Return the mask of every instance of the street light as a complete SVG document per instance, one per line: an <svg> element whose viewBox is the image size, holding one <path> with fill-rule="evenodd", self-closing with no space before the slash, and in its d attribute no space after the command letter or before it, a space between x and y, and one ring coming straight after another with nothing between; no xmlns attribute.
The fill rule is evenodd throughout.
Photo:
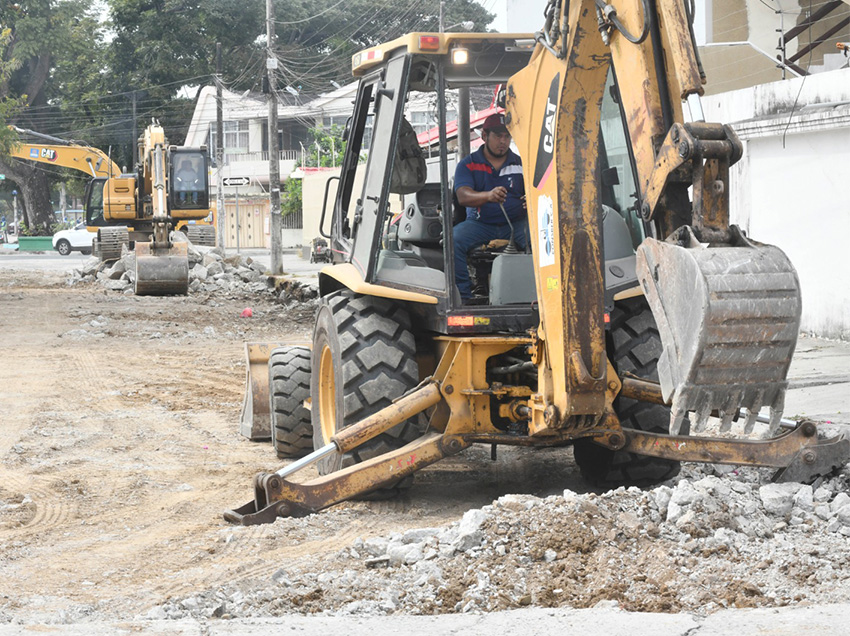
<svg viewBox="0 0 850 636"><path fill-rule="evenodd" d="M467 31L471 31L474 27L474 22L470 21L464 21L445 27L444 24L444 17L445 1L440 1L440 7L438 23L439 27L439 32L442 33L454 27L460 26Z"/></svg>
<svg viewBox="0 0 850 636"><path fill-rule="evenodd" d="M462 22L448 26L443 28L443 31L447 31L455 27L460 27L466 31L471 31L475 26L473 21L462 21Z"/></svg>

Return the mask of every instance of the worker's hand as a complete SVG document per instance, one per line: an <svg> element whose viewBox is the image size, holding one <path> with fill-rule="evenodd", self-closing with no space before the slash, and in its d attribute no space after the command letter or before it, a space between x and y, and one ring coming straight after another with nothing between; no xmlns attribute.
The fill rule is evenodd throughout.
<svg viewBox="0 0 850 636"><path fill-rule="evenodd" d="M523 210L527 210L527 202L526 195L524 195L520 198Z"/></svg>
<svg viewBox="0 0 850 636"><path fill-rule="evenodd" d="M499 186L489 191L488 196L488 202L499 203L504 203L507 197L507 189L501 186Z"/></svg>

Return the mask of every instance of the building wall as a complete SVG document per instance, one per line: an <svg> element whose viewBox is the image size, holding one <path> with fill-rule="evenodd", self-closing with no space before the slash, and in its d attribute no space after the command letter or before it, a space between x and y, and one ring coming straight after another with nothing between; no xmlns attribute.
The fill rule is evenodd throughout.
<svg viewBox="0 0 850 636"><path fill-rule="evenodd" d="M319 226L323 205L326 185L329 178L340 176L341 168L322 168L310 170L302 174L302 191L303 245L309 245L314 238L320 236ZM326 231L330 231L333 206L337 191L338 180L334 180L328 190L328 208L324 226ZM362 163L358 167L353 189L352 200L359 198L362 191L366 164ZM390 195L390 209L392 213L398 213L402 211L402 198L398 195Z"/></svg>
<svg viewBox="0 0 850 636"><path fill-rule="evenodd" d="M745 146L744 158L731 170L731 220L738 224L755 240L776 245L785 251L798 271L803 297L802 330L823 337L850 340L850 263L847 244L850 236L850 162L847 157L850 146L850 68L801 79L793 79L710 97L704 101L707 119L732 124Z"/></svg>

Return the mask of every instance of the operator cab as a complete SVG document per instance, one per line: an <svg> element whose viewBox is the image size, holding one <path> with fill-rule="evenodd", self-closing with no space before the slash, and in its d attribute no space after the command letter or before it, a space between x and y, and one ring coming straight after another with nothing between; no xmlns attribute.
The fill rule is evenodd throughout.
<svg viewBox="0 0 850 636"><path fill-rule="evenodd" d="M504 110L504 87L510 77L528 64L533 48L533 37L501 34L412 34L354 56L354 74L361 77L352 117L346 130L346 151L333 208L323 213L320 232L332 242L335 262L351 264L363 281L436 299L435 311L423 309L423 317L434 332L451 333L521 332L539 324L531 242L544 239L531 227L527 253L516 253L503 243L481 246L470 253L469 261L475 304L463 306L455 284L452 227L466 218L453 193L454 170L459 160L456 107L459 89L467 89L471 101L470 125L479 128L488 115ZM637 286L633 252L647 233L638 213L636 182L615 90L606 91L601 133L603 180L601 195L606 263L606 305L612 305L615 293ZM479 133L470 133L470 152L482 145ZM324 274L320 280L324 294L334 285ZM423 110L431 116L423 122Z"/></svg>
<svg viewBox="0 0 850 636"><path fill-rule="evenodd" d="M168 164L170 168L169 181L169 210L205 210L209 208L208 155L205 148L178 148L172 147L169 151L170 155Z"/></svg>

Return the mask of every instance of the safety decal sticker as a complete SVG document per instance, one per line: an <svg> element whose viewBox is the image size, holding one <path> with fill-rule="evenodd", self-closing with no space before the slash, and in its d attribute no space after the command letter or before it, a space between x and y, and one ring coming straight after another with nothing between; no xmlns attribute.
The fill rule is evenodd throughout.
<svg viewBox="0 0 850 636"><path fill-rule="evenodd" d="M554 208L552 198L544 194L539 196L537 208L539 253L539 265L541 268L555 264L554 230L554 217L553 219Z"/></svg>

